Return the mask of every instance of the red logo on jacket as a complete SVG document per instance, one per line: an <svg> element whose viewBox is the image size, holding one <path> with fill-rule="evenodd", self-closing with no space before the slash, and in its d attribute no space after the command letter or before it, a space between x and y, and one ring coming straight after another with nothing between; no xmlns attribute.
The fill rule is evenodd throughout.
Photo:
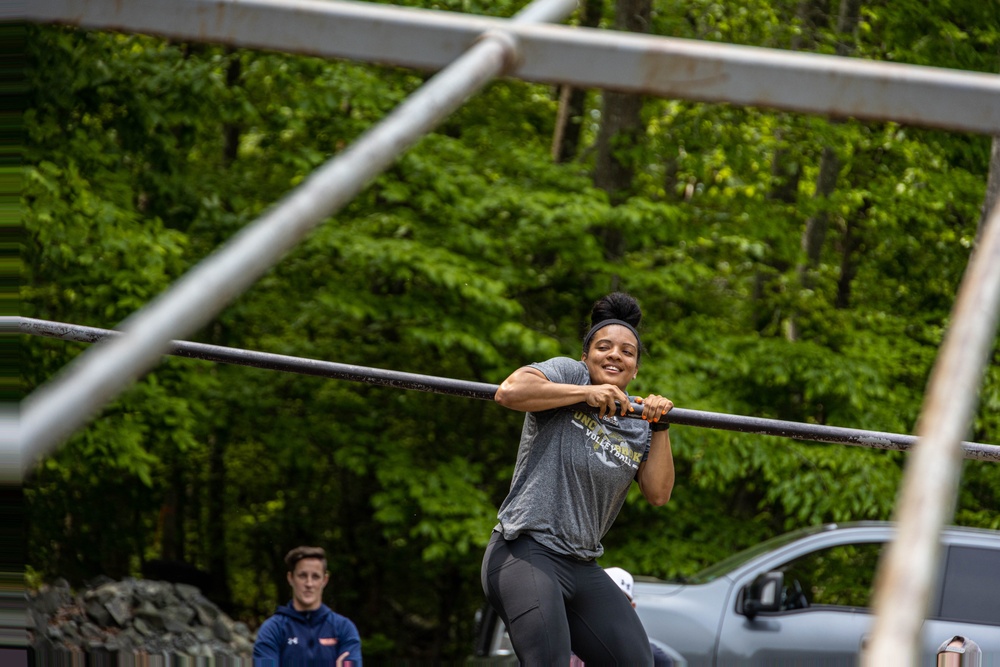
<svg viewBox="0 0 1000 667"><path fill-rule="evenodd" d="M337 638L319 638L319 643L324 646L335 646L338 642Z"/></svg>

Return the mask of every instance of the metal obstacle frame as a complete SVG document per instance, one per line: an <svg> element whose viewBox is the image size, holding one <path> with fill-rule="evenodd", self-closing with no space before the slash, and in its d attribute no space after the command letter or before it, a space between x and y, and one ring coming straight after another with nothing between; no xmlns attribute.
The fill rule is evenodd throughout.
<svg viewBox="0 0 1000 667"><path fill-rule="evenodd" d="M388 116L179 280L169 290L119 324L120 333L96 344L23 401L19 418L0 413L0 475L19 479L171 349L172 342L202 327L325 219L335 214L408 148L493 79L500 76L710 102L725 102L841 117L888 121L1000 136L1000 76L944 69L544 24L566 19L576 7L576 0L536 0L510 20L335 0L33 0L24 17L29 21L153 34L190 40L441 70ZM962 281L947 332L931 374L897 506L898 534L879 568L874 600L875 628L862 657L865 665L917 663L919 634L939 556L936 538L954 511L965 435L971 425L980 386L994 341L1000 304L1000 205L991 211ZM14 318L4 318L3 329L12 330Z"/></svg>

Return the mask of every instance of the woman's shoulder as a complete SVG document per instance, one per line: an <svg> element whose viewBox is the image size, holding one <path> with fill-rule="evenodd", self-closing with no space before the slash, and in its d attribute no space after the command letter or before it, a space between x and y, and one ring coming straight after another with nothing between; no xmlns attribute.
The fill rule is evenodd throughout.
<svg viewBox="0 0 1000 667"><path fill-rule="evenodd" d="M586 368L583 361L564 356L557 356L541 361L535 362L528 365L533 366L547 365L572 367L577 366Z"/></svg>
<svg viewBox="0 0 1000 667"><path fill-rule="evenodd" d="M554 357L543 361L533 363L528 366L540 370L550 381L579 384L589 383L589 374L585 362L567 357Z"/></svg>

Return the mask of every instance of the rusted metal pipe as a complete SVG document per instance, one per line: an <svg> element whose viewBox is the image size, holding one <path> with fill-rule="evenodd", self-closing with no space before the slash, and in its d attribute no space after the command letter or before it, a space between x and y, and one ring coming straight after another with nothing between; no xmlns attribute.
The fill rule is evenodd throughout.
<svg viewBox="0 0 1000 667"><path fill-rule="evenodd" d="M875 618L871 641L861 655L864 667L909 666L921 665L920 634L939 567L941 530L953 517L961 469L962 439L971 427L980 387L996 339L997 323L1000 316L1000 206L995 206L984 229L980 245L975 248L959 289L949 326L931 375L917 427L918 441L907 461L894 519L899 523L897 535L884 554L878 568L873 599Z"/></svg>
<svg viewBox="0 0 1000 667"><path fill-rule="evenodd" d="M388 370L191 342L171 341L167 354L189 358L293 373L360 382L378 386L421 391L484 400L493 400L498 385ZM808 441L850 445L876 449L908 451L916 441L916 436L701 411L674 407L665 419L674 424L789 438ZM18 318L18 328L21 333L86 343L98 343L108 338L122 335L118 331L26 318ZM964 456L970 459L1000 462L1000 446L963 441ZM634 404L635 416L641 413L642 405Z"/></svg>
<svg viewBox="0 0 1000 667"><path fill-rule="evenodd" d="M507 75L523 80L585 88L635 92L669 98L764 107L843 118L850 117L1000 135L1000 75L808 53L579 27L521 23L514 25L499 18L376 4L327 0L43 0L32 0L26 7L28 20L61 23L90 29L119 30L237 46L401 66L436 71L456 59L485 32L502 31L513 36L521 45L521 60Z"/></svg>

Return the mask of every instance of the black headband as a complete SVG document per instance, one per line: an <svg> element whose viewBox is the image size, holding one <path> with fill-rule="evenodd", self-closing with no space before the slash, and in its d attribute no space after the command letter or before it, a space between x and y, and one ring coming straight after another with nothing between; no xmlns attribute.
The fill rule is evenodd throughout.
<svg viewBox="0 0 1000 667"><path fill-rule="evenodd" d="M623 326L630 330L635 335L638 349L641 351L641 340L636 328L627 322L617 319L607 319L599 322L591 328L583 340L583 352L587 353L592 338L597 331L607 326L615 324Z"/></svg>

